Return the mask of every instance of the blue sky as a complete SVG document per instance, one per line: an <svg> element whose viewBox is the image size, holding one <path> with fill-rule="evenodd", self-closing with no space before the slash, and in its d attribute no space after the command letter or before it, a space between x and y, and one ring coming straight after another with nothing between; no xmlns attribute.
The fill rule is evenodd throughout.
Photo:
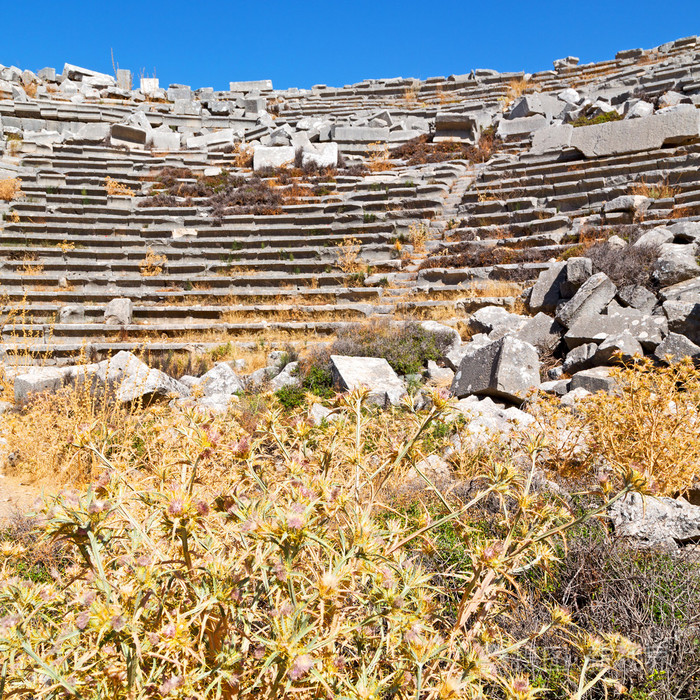
<svg viewBox="0 0 700 700"><path fill-rule="evenodd" d="M112 73L111 50L119 67L159 78L161 86L177 83L226 89L230 80L271 78L275 87L309 87L313 84L343 85L370 78L403 76L420 78L469 72L473 68L534 71L552 68L552 60L568 55L578 55L584 63L612 58L617 50L640 47L647 48L681 37L700 33L700 0L566 0L434 1L298 1L258 0L238 1L198 0L90 2L23 0L3 6L0 63L34 70L49 65L61 71L64 61Z"/></svg>

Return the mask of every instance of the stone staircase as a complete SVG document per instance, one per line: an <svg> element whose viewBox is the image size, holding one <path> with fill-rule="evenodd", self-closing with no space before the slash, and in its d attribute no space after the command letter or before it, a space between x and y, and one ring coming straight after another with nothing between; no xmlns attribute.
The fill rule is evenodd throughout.
<svg viewBox="0 0 700 700"><path fill-rule="evenodd" d="M673 89L700 105L700 75L697 39L688 38L648 51L623 52L614 60L585 65L566 65L531 75L485 71L439 78L368 81L340 88L317 86L308 91L259 89L251 99L267 101L274 125L237 106L241 96L233 91L215 91L206 98L231 107L225 117L201 108L197 114L176 113L176 102L145 100L137 95L74 102L48 90L31 100L10 99L0 86L0 125L5 131L0 173L20 176L23 197L1 205L0 256L4 348L7 354L33 354L59 363L82 351L99 358L117 350L147 346L153 351L201 350L229 342L306 342L331 335L342 325L373 317L438 320L461 329L472 311L491 304L516 309L521 291L555 260L572 254L591 237L700 216L699 141L643 152L587 159L574 149L532 154L530 134L508 138L486 164L457 159L412 166L392 154L378 166L371 149L372 120L384 120L387 148L401 145L422 124L433 124L439 113L499 115L520 90L556 94L568 88L591 88L615 101L641 95L651 100ZM145 207L159 173L168 168L187 169L182 184L223 171L249 180L254 174L241 164L237 149L199 147L168 151L139 147L119 148L99 140L55 142L10 138L14 134L48 130L67 135L86 125L116 125L132 114L137 103L150 124L184 135L232 129L241 134L242 144L264 142L276 128L298 129L304 119L331 118L348 165L316 174L312 189L306 172L257 172L287 202L274 212L214 215L206 199L192 197L173 206ZM606 203L620 196L644 192L653 199L641 218L626 210L604 211ZM105 323L105 306L116 297L134 302L130 323ZM342 141L343 125L366 120L368 136ZM133 196L107 193L107 177L132 190ZM284 198L302 185L301 194Z"/></svg>

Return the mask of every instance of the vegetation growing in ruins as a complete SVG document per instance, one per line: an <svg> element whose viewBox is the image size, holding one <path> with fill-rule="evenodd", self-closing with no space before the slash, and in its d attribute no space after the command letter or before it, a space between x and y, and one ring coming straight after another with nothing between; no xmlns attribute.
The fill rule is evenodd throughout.
<svg viewBox="0 0 700 700"><path fill-rule="evenodd" d="M649 245L629 246L622 249L602 242L586 248L585 255L591 259L595 272L604 272L619 288L628 285L640 285L654 291L657 287L654 277L654 266L658 257L658 247Z"/></svg>
<svg viewBox="0 0 700 700"><path fill-rule="evenodd" d="M672 185L666 180L655 183L649 183L645 178L641 178L639 181L630 186L629 193L633 195L639 195L655 199L673 198L680 192L680 188Z"/></svg>
<svg viewBox="0 0 700 700"><path fill-rule="evenodd" d="M105 177L105 187L108 195L113 196L121 195L122 196L134 196L135 194L134 190L126 185L118 182L117 180L109 176Z"/></svg>
<svg viewBox="0 0 700 700"><path fill-rule="evenodd" d="M167 263L167 258L165 255L154 253L156 252L149 248L145 257L139 264L139 268L141 276L149 277L161 275L164 267Z"/></svg>
<svg viewBox="0 0 700 700"><path fill-rule="evenodd" d="M417 165L454 160L466 160L472 163L481 163L486 161L503 146L500 138L496 136L493 129L486 129L482 133L476 145L468 144L455 141L445 141L433 142L433 135L423 135L406 143L394 149L390 153L391 158L406 160L408 165Z"/></svg>
<svg viewBox="0 0 700 700"><path fill-rule="evenodd" d="M11 201L22 196L21 185L21 180L18 178L8 178L4 179L0 179L0 201Z"/></svg>
<svg viewBox="0 0 700 700"><path fill-rule="evenodd" d="M609 112L605 112L593 117L589 117L585 115L582 115L572 122L572 126L577 127L582 127L607 123L621 120L625 117L615 110Z"/></svg>
<svg viewBox="0 0 700 700"><path fill-rule="evenodd" d="M700 372L689 359L660 368L647 358L635 364L612 369L617 388L614 393L599 392L587 397L572 410L558 407L552 412L550 402L541 403L540 423L550 438L548 442L551 465L565 474L599 474L604 488L613 489L619 484L614 483L633 470L641 472L650 488L658 495L672 495L685 492L700 476L700 441L697 434L700 421ZM566 423L567 440L556 439L548 427L562 422Z"/></svg>

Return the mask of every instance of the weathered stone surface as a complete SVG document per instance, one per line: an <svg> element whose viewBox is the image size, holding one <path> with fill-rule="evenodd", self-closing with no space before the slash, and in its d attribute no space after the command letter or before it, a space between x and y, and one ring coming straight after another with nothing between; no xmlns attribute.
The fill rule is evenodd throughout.
<svg viewBox="0 0 700 700"><path fill-rule="evenodd" d="M592 342L601 343L609 336L626 330L646 349L652 351L662 340L668 331L668 324L664 316L654 316L632 309L619 307L606 314L596 314L583 317L570 327L564 337L566 343L569 348L573 348L583 343Z"/></svg>
<svg viewBox="0 0 700 700"><path fill-rule="evenodd" d="M567 391L561 398L560 402L562 406L573 408L576 404L587 397L592 395L590 391L581 387ZM569 389L572 383L569 382Z"/></svg>
<svg viewBox="0 0 700 700"><path fill-rule="evenodd" d="M514 105L509 111L507 115L508 119L515 119L537 115L541 115L545 117L549 120L559 116L566 104L556 96L544 93L532 93L524 95L515 101Z"/></svg>
<svg viewBox="0 0 700 700"><path fill-rule="evenodd" d="M592 275L592 262L590 258L584 257L573 257L566 260L565 277L560 283L560 291L563 298L572 298L578 290Z"/></svg>
<svg viewBox="0 0 700 700"><path fill-rule="evenodd" d="M291 362L286 364L280 373L270 381L271 390L276 391L287 386L301 386L301 379L298 375L299 362Z"/></svg>
<svg viewBox="0 0 700 700"><path fill-rule="evenodd" d="M84 323L85 319L85 307L80 304L69 304L62 307L59 312L59 317L60 323Z"/></svg>
<svg viewBox="0 0 700 700"><path fill-rule="evenodd" d="M427 376L430 381L439 386L450 385L454 378L454 371L448 367L439 367L436 362L430 360L427 365Z"/></svg>
<svg viewBox="0 0 700 700"><path fill-rule="evenodd" d="M32 367L26 372L16 375L14 379L14 398L16 403L22 405L35 396L45 392L54 392L62 387L64 380L65 372L59 368L51 367Z"/></svg>
<svg viewBox="0 0 700 700"><path fill-rule="evenodd" d="M511 335L516 338L532 345L541 353L553 351L561 341L565 329L557 321L546 314L539 312L525 323L521 328Z"/></svg>
<svg viewBox="0 0 700 700"><path fill-rule="evenodd" d="M499 340L477 349L464 357L452 383L452 393L461 399L472 394L496 396L511 401L521 401L540 381L539 374L540 364L537 350L531 345L520 340L507 336Z"/></svg>
<svg viewBox="0 0 700 700"><path fill-rule="evenodd" d="M294 163L295 155L295 149L290 146L273 147L261 146L256 146L254 153L254 162L253 167L256 172L268 167L273 168L288 166Z"/></svg>
<svg viewBox="0 0 700 700"><path fill-rule="evenodd" d="M570 147L577 148L586 158L591 158L658 149L665 145L674 145L698 139L700 134L697 110L689 104L689 109L671 113L653 115L643 118L613 122L576 128L566 125L547 127L536 133L533 142L532 152L538 154Z"/></svg>
<svg viewBox="0 0 700 700"><path fill-rule="evenodd" d="M697 139L700 135L699 115L696 109L689 105L689 109L672 113L654 115L644 118L607 123L574 129L570 145L583 153L586 157L590 158L657 149L665 145L674 145Z"/></svg>
<svg viewBox="0 0 700 700"><path fill-rule="evenodd" d="M468 322L471 330L475 333L490 333L493 331L514 332L520 329L528 320L527 318L514 314L499 306L487 306L479 309L473 313Z"/></svg>
<svg viewBox="0 0 700 700"><path fill-rule="evenodd" d="M496 436L506 436L517 428L524 428L534 423L534 418L527 413L513 406L506 408L496 403L490 397L478 397L473 395L457 401L454 407L455 413L460 414L467 420L466 426L460 430L459 438L456 436L457 447L460 443L475 446L486 444Z"/></svg>
<svg viewBox="0 0 700 700"><path fill-rule="evenodd" d="M109 302L106 306L104 314L104 322L108 324L115 324L124 326L128 325L132 322L133 312L133 302L128 298L117 298Z"/></svg>
<svg viewBox="0 0 700 700"><path fill-rule="evenodd" d="M643 497L637 493L629 493L622 499L614 503L608 510L608 515L614 525L616 536L633 538L649 546L664 546L674 548L683 544L696 542L700 535L700 507L690 504L682 498L676 499L665 497Z"/></svg>
<svg viewBox="0 0 700 700"><path fill-rule="evenodd" d="M244 384L227 362L219 362L199 379L199 385L206 396L211 396L218 394L231 395L235 393L244 391Z"/></svg>
<svg viewBox="0 0 700 700"><path fill-rule="evenodd" d="M334 384L342 390L353 390L363 386L370 389L369 401L385 407L390 404L397 405L406 393L405 386L388 363L384 358L364 357L353 357L330 355Z"/></svg>
<svg viewBox="0 0 700 700"><path fill-rule="evenodd" d="M605 213L620 212L628 212L635 216L640 216L647 210L652 203L654 199L640 195L623 195L605 203L603 209Z"/></svg>
<svg viewBox="0 0 700 700"><path fill-rule="evenodd" d="M641 345L628 330L623 330L622 332L610 335L597 347L594 358L595 364L609 364L615 362L628 362L637 357L643 357L644 351Z"/></svg>
<svg viewBox="0 0 700 700"><path fill-rule="evenodd" d="M545 271L541 272L531 291L528 303L530 310L534 313L540 312L553 313L562 297L560 287L561 283L566 279L566 262L557 262L550 265Z"/></svg>
<svg viewBox="0 0 700 700"><path fill-rule="evenodd" d="M694 359L700 359L700 346L694 343L683 335L671 332L664 339L657 347L653 355L659 360L665 360L669 355L672 361L677 361L689 356Z"/></svg>
<svg viewBox="0 0 700 700"><path fill-rule="evenodd" d="M496 132L500 138L506 138L510 136L524 136L543 129L547 127L549 122L547 118L541 115L535 115L516 119L501 119L498 125Z"/></svg>
<svg viewBox="0 0 700 700"><path fill-rule="evenodd" d="M700 301L667 301L663 303L663 308L668 320L668 329L673 332L681 334L690 339L693 343L700 344Z"/></svg>
<svg viewBox="0 0 700 700"><path fill-rule="evenodd" d="M314 165L320 168L331 167L336 167L338 162L338 145L334 142L328 142L320 144L310 145L303 150L302 155L302 165L305 167L309 165Z"/></svg>
<svg viewBox="0 0 700 700"><path fill-rule="evenodd" d="M623 306L627 306L647 313L650 313L657 303L657 299L654 293L644 287L637 285L627 285L618 289L616 299L621 302Z"/></svg>
<svg viewBox="0 0 700 700"><path fill-rule="evenodd" d="M569 328L582 318L600 313L613 299L617 291L615 285L602 271L592 276L581 286L572 299L564 303L557 309L556 318L564 327Z"/></svg>
<svg viewBox="0 0 700 700"><path fill-rule="evenodd" d="M579 371L593 367L595 363L594 359L599 347L596 343L584 343L569 351L562 364L563 371L569 374L575 373Z"/></svg>
<svg viewBox="0 0 700 700"><path fill-rule="evenodd" d="M229 90L232 92L249 93L255 90L273 90L273 85L271 80L253 80L251 81L234 81L229 83Z"/></svg>
<svg viewBox="0 0 700 700"><path fill-rule="evenodd" d="M700 267L696 262L694 246L667 243L662 245L660 255L655 265L654 276L658 283L662 287L670 286L700 276Z"/></svg>
<svg viewBox="0 0 700 700"><path fill-rule="evenodd" d="M612 392L615 387L615 381L610 375L610 368L606 367L595 367L595 368L579 371L572 377L570 387L571 391L578 389L584 389L592 394L598 391Z"/></svg>

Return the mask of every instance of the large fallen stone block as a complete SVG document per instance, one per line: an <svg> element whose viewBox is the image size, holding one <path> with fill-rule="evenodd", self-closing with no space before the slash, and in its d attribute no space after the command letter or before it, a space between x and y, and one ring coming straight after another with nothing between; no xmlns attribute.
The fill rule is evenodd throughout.
<svg viewBox="0 0 700 700"><path fill-rule="evenodd" d="M698 110L693 105L681 106L676 111L653 115L636 119L626 120L575 128L570 125L553 126L542 130L535 134L532 152L538 154L570 147L578 150L587 158L600 157L658 149L665 145L677 145L700 139L700 126Z"/></svg>
<svg viewBox="0 0 700 700"><path fill-rule="evenodd" d="M390 132L388 127L379 128L356 126L334 126L331 130L331 135L334 141L348 143L362 143L385 142L390 138Z"/></svg>
<svg viewBox="0 0 700 700"><path fill-rule="evenodd" d="M608 336L597 348L594 359L596 364L609 364L615 362L628 362L636 357L640 358L644 356L644 351L641 345L627 329L621 332Z"/></svg>
<svg viewBox="0 0 700 700"><path fill-rule="evenodd" d="M627 330L646 350L653 351L663 339L668 331L667 319L662 316L653 316L635 309L619 307L611 310L606 314L593 314L584 316L571 325L564 337L566 343L569 348L574 348L581 344L590 342L601 343L609 336Z"/></svg>
<svg viewBox="0 0 700 700"><path fill-rule="evenodd" d="M468 324L472 333L484 333L501 332L505 333L518 331L528 322L528 318L509 312L502 307L493 305L480 308L474 312L469 319Z"/></svg>
<svg viewBox="0 0 700 700"><path fill-rule="evenodd" d="M254 171L259 171L265 168L275 168L287 166L294 163L295 157L295 149L290 146L272 147L260 146L256 146L254 151L253 162L253 167Z"/></svg>
<svg viewBox="0 0 700 700"><path fill-rule="evenodd" d="M562 298L561 289L561 285L566 279L566 274L567 262L556 262L540 273L535 283L530 292L528 303L530 310L534 313L540 312L553 313Z"/></svg>
<svg viewBox="0 0 700 700"><path fill-rule="evenodd" d="M21 374L16 375L14 379L14 398L16 403L22 405L36 395L47 392L54 392L58 390L63 386L65 374L64 370L54 367L33 367Z"/></svg>
<svg viewBox="0 0 700 700"><path fill-rule="evenodd" d="M512 136L525 136L546 128L550 121L545 117L541 115L535 115L516 119L500 119L496 132L500 138L506 138Z"/></svg>
<svg viewBox="0 0 700 700"><path fill-rule="evenodd" d="M257 90L273 90L273 85L271 80L254 80L252 81L235 81L229 83L229 90L232 92L248 93Z"/></svg>
<svg viewBox="0 0 700 700"><path fill-rule="evenodd" d="M613 299L616 293L616 285L602 272L590 277L578 290L573 298L563 304L557 309L556 318L564 327L569 328L580 319L584 317L599 314Z"/></svg>
<svg viewBox="0 0 700 700"><path fill-rule="evenodd" d="M385 407L391 404L396 406L406 394L406 388L387 361L383 358L367 357L355 357L331 355L331 364L334 384L342 390L349 391L362 387L370 388L369 401Z"/></svg>
<svg viewBox="0 0 700 700"><path fill-rule="evenodd" d="M150 140L151 132L139 126L121 123L111 125L111 139L112 145L140 146L145 147L150 145Z"/></svg>
<svg viewBox="0 0 700 700"><path fill-rule="evenodd" d="M540 312L526 322L517 332L513 333L514 337L532 345L541 353L550 352L555 349L561 340L565 329L557 321L546 314Z"/></svg>
<svg viewBox="0 0 700 700"><path fill-rule="evenodd" d="M695 245L666 243L661 246L660 254L654 266L654 277L661 287L670 286L700 276L700 266L696 263Z"/></svg>
<svg viewBox="0 0 700 700"><path fill-rule="evenodd" d="M78 385L87 384L92 392L98 393L109 392L119 403L129 403L138 400L148 403L154 400L175 397L183 397L189 395L190 391L188 387L159 370L151 368L129 351L120 351L107 360L92 364L69 367L64 370L66 382Z"/></svg>
<svg viewBox="0 0 700 700"><path fill-rule="evenodd" d="M128 298L118 298L110 301L106 306L104 314L104 322L107 324L115 324L125 326L131 323L133 315L133 302Z"/></svg>
<svg viewBox="0 0 700 700"><path fill-rule="evenodd" d="M86 123L77 132L74 137L70 138L69 140L80 143L96 144L104 142L110 134L110 125L105 123Z"/></svg>
<svg viewBox="0 0 700 700"><path fill-rule="evenodd" d="M534 115L541 115L550 120L559 116L566 104L554 95L543 93L532 93L523 96L516 100L513 106L506 115L509 120L533 116Z"/></svg>
<svg viewBox="0 0 700 700"><path fill-rule="evenodd" d="M338 163L338 145L334 142L326 142L313 145L311 144L303 149L302 156L302 166L314 165L320 168L331 167L336 167Z"/></svg>
<svg viewBox="0 0 700 700"><path fill-rule="evenodd" d="M700 346L694 343L683 335L671 332L666 337L657 347L654 352L654 356L661 361L669 359L672 361L678 361L684 358L689 357L695 360L700 360Z"/></svg>
<svg viewBox="0 0 700 700"><path fill-rule="evenodd" d="M540 379L539 373L540 365L537 350L531 345L515 338L507 336L499 340L471 352L464 357L454 378L451 391L456 397L461 398L474 394L498 397L511 401L522 401L533 388L539 385Z"/></svg>
<svg viewBox="0 0 700 700"><path fill-rule="evenodd" d="M446 112L437 112L435 119L435 133L434 142L447 141L460 141L464 142L475 143L484 124L488 119L487 115L481 114Z"/></svg>
<svg viewBox="0 0 700 700"><path fill-rule="evenodd" d="M211 396L217 394L221 394L230 396L238 392L243 392L245 387L242 381L228 363L224 362L220 362L200 378L198 383L204 393L205 396Z"/></svg>
<svg viewBox="0 0 700 700"><path fill-rule="evenodd" d="M573 375L570 385L570 390L583 389L591 393L595 393L599 391L604 391L610 393L615 390L616 382L610 375L610 368L606 367L593 367L595 368L580 371Z"/></svg>
<svg viewBox="0 0 700 700"><path fill-rule="evenodd" d="M683 499L644 497L637 493L629 493L624 498L617 501L608 509L608 515L612 522L617 536L634 538L649 546L664 546L674 548L680 545L695 543L700 537L700 507L692 505Z"/></svg>
<svg viewBox="0 0 700 700"><path fill-rule="evenodd" d="M700 115L694 106L689 104L688 108L664 114L657 114L644 118L611 122L574 129L571 134L570 146L578 150L587 158L591 158L658 149L665 145L679 145L700 138Z"/></svg>
<svg viewBox="0 0 700 700"><path fill-rule="evenodd" d="M663 309L668 320L668 330L680 334L690 339L693 343L700 344L700 301L667 301L663 303Z"/></svg>

